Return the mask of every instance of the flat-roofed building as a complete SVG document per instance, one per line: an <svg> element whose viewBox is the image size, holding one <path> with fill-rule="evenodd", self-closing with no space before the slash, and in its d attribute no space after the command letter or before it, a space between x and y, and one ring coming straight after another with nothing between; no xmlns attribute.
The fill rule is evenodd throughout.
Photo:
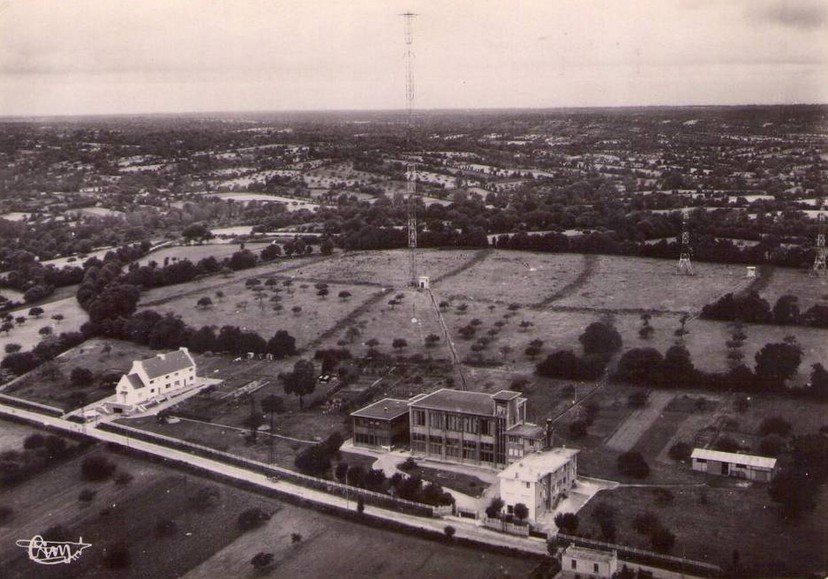
<svg viewBox="0 0 828 579"><path fill-rule="evenodd" d="M520 458L532 450L542 450L544 439L543 428L526 423L526 399L516 392L505 390L492 394L445 389L414 398L409 404L411 453L428 458L495 468L500 468Z"/></svg>
<svg viewBox="0 0 828 579"><path fill-rule="evenodd" d="M545 513L552 512L557 498L572 489L577 477L577 455L579 451L575 449L555 448L543 452L529 454L510 465L498 474L500 495L508 512L513 512L514 506L521 503L529 509L529 520L533 522Z"/></svg>
<svg viewBox="0 0 828 579"><path fill-rule="evenodd" d="M353 432L353 444L357 446L389 450L396 447L408 445L409 436L409 410L408 401L390 398L386 398L351 413Z"/></svg>
<svg viewBox="0 0 828 579"><path fill-rule="evenodd" d="M561 558L562 565L560 575L561 579L610 579L618 570L618 560L617 553L570 545L563 552Z"/></svg>
<svg viewBox="0 0 828 579"><path fill-rule="evenodd" d="M776 474L777 468L777 459L773 458L705 449L695 448L691 454L692 466L693 470L721 476L727 476L761 482L770 482Z"/></svg>

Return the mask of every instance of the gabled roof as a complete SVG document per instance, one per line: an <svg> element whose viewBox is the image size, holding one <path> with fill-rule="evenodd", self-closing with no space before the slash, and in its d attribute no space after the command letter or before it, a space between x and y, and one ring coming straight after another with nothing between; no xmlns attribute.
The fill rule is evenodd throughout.
<svg viewBox="0 0 828 579"><path fill-rule="evenodd" d="M740 464L756 468L771 470L776 467L777 459L773 458L727 452L705 449L695 448L691 454L692 459L714 460L714 461Z"/></svg>
<svg viewBox="0 0 828 579"><path fill-rule="evenodd" d="M390 398L386 398L351 413L351 417L358 417L382 420L391 420L409 412L408 401L404 400Z"/></svg>
<svg viewBox="0 0 828 579"><path fill-rule="evenodd" d="M160 354L155 357L138 362L143 368L147 375L151 380L171 373L189 368L194 365L186 350L182 349L173 352Z"/></svg>
<svg viewBox="0 0 828 579"><path fill-rule="evenodd" d="M132 373L126 375L127 379L134 390L135 389L139 389L144 387L145 385L138 374Z"/></svg>
<svg viewBox="0 0 828 579"><path fill-rule="evenodd" d="M469 414L488 416L494 416L494 404L493 397L489 394L448 389L444 388L408 403L413 408L425 408Z"/></svg>

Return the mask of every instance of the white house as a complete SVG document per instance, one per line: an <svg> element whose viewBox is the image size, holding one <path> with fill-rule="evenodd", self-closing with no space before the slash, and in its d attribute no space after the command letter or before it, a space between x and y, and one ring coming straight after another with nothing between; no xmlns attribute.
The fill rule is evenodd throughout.
<svg viewBox="0 0 828 579"><path fill-rule="evenodd" d="M562 566L560 577L564 579L609 579L618 571L618 560L616 552L609 552L571 545L563 551L561 559Z"/></svg>
<svg viewBox="0 0 828 579"><path fill-rule="evenodd" d="M528 507L530 521L535 521L543 514L553 510L557 498L573 487L577 477L577 449L556 448L546 451L527 455L512 464L498 474L500 495L508 511L512 512L516 504L521 503Z"/></svg>
<svg viewBox="0 0 828 579"><path fill-rule="evenodd" d="M196 364L186 348L182 347L177 351L159 354L153 358L139 361L134 361L129 373L123 375L116 386L116 404L133 407L167 396L172 395L196 384Z"/></svg>
<svg viewBox="0 0 828 579"><path fill-rule="evenodd" d="M721 476L727 476L762 482L770 482L776 474L777 459L766 457L695 448L691 455L693 470Z"/></svg>

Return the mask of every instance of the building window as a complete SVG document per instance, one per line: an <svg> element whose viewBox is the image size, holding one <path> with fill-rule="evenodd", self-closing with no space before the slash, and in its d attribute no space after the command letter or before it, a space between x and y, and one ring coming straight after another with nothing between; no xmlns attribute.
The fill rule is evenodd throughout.
<svg viewBox="0 0 828 579"><path fill-rule="evenodd" d="M433 413L435 412L429 414L429 420L431 428L440 429L445 429L445 415L441 413Z"/></svg>
<svg viewBox="0 0 828 579"><path fill-rule="evenodd" d="M412 415L413 415L414 426L425 426L425 411L421 410L414 410Z"/></svg>
<svg viewBox="0 0 828 579"><path fill-rule="evenodd" d="M577 562L574 558L571 562L571 569L577 569Z"/></svg>
<svg viewBox="0 0 828 579"><path fill-rule="evenodd" d="M593 571L594 573L598 573L599 571L599 565L598 563L594 563L593 566Z"/></svg>
<svg viewBox="0 0 828 579"><path fill-rule="evenodd" d="M446 429L450 431L458 432L462 431L462 418L458 416L454 415L448 415L446 422Z"/></svg>
<svg viewBox="0 0 828 579"><path fill-rule="evenodd" d="M699 458L695 460L701 464L707 463L707 461L708 460Z"/></svg>
<svg viewBox="0 0 828 579"><path fill-rule="evenodd" d="M492 434L491 429L491 420L481 419L480 422L480 433L485 436L489 436Z"/></svg>

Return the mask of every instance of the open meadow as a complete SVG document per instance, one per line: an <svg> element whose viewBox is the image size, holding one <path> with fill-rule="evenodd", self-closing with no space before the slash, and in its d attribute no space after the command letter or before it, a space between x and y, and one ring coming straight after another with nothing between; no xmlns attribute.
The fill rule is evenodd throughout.
<svg viewBox="0 0 828 579"><path fill-rule="evenodd" d="M38 304L45 312L39 316L29 316L29 312L32 307L28 305L9 312L15 319L19 317L26 318L23 323L15 322L13 328L7 332L0 333L0 352L3 352L7 344L19 344L22 351L30 350L45 337L40 333L43 327L48 327L51 334L59 334L63 332L76 332L88 319L86 312L81 309L75 297L73 296ZM52 317L57 315L63 317L57 320Z"/></svg>

